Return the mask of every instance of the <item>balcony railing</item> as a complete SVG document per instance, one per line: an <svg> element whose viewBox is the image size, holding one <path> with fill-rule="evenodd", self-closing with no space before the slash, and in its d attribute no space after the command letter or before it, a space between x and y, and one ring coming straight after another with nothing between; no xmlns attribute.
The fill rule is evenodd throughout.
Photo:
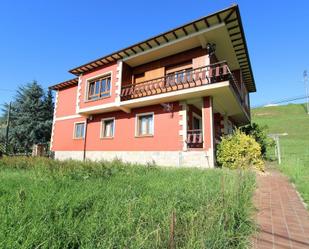
<svg viewBox="0 0 309 249"><path fill-rule="evenodd" d="M203 85L216 83L228 80L232 81L236 88L235 79L233 75L229 69L227 64L224 60L223 62L221 62L194 69L181 71L158 78L134 84L127 85L122 87L121 92L121 99L126 100L144 97L168 92L173 91L195 87Z"/></svg>
<svg viewBox="0 0 309 249"><path fill-rule="evenodd" d="M188 148L203 148L203 134L201 129L196 129L194 130L188 130L187 133L187 137L186 141Z"/></svg>
<svg viewBox="0 0 309 249"><path fill-rule="evenodd" d="M121 99L122 101L145 97L179 90L201 86L209 84L213 84L225 81L229 81L231 85L235 92L238 99L247 112L249 114L249 108L245 102L245 94L244 90L240 89L233 74L230 70L228 66L226 61L220 62L201 67L195 69L185 70L166 75L166 76L157 78L139 83L122 86L121 91Z"/></svg>

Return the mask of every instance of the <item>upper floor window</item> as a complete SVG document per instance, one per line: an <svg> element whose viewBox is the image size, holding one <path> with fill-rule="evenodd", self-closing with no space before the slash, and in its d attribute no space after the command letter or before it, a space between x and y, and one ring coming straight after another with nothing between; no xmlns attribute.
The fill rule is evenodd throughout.
<svg viewBox="0 0 309 249"><path fill-rule="evenodd" d="M104 76L88 82L88 100L94 100L110 96L111 84L111 76L110 74Z"/></svg>
<svg viewBox="0 0 309 249"><path fill-rule="evenodd" d="M168 74L167 77L167 84L169 85L173 85L181 83L185 83L186 82L191 81L192 75L192 68L187 69L183 70Z"/></svg>
<svg viewBox="0 0 309 249"><path fill-rule="evenodd" d="M83 139L85 135L85 122L78 122L74 124L74 139Z"/></svg>
<svg viewBox="0 0 309 249"><path fill-rule="evenodd" d="M192 74L192 60L186 62L172 66L168 67L166 67L167 82L167 85L173 85L186 82L191 80Z"/></svg>
<svg viewBox="0 0 309 249"><path fill-rule="evenodd" d="M150 136L154 135L154 129L153 118L154 114L153 113L149 113L147 114L139 114L138 113L136 123L137 121L136 128L136 135L139 136Z"/></svg>

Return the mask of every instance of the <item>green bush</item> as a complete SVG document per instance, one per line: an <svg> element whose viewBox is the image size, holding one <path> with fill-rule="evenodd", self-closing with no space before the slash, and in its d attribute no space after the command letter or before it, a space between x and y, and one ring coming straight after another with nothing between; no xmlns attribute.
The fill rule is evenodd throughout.
<svg viewBox="0 0 309 249"><path fill-rule="evenodd" d="M262 159L261 151L261 147L255 140L252 136L247 135L239 130L236 130L234 134L223 137L221 142L218 146L217 151L217 160L220 165L227 168L234 169L247 169L254 168L261 171L264 171L264 163Z"/></svg>
<svg viewBox="0 0 309 249"><path fill-rule="evenodd" d="M260 145L261 149L261 153L264 158L265 158L267 153L267 149L272 148L274 145L274 141L270 138L267 135L267 131L268 127L259 125L257 123L254 123L247 125L240 128L241 131L248 135L252 136Z"/></svg>

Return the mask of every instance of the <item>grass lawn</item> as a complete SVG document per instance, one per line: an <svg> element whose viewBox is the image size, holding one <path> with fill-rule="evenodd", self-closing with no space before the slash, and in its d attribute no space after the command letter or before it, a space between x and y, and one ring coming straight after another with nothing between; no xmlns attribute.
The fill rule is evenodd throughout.
<svg viewBox="0 0 309 249"><path fill-rule="evenodd" d="M287 132L288 136L280 138L280 142L282 155L282 164L278 168L289 177L295 184L305 201L305 202L309 204L309 116L306 112L304 104L289 104L291 105L259 108L252 111L252 115L253 121L263 125L268 125L270 133L282 133Z"/></svg>
<svg viewBox="0 0 309 249"><path fill-rule="evenodd" d="M18 158L5 158L0 160L0 248L146 248L170 248L170 243L175 242L175 248L246 248L255 227L252 218L253 207L252 196L255 186L255 178L253 174L226 170L168 169L125 165L118 161L111 163L84 163L71 161L61 162L44 159ZM170 229L173 211L175 214L174 237Z"/></svg>

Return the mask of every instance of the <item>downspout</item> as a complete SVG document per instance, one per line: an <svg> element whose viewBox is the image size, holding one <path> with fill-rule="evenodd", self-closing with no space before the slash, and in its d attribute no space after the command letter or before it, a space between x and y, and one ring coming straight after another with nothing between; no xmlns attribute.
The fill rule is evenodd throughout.
<svg viewBox="0 0 309 249"><path fill-rule="evenodd" d="M86 159L86 148L87 136L87 132L88 128L87 130L88 122L88 117L86 118L85 127L85 133L84 137L83 152L83 161L87 160Z"/></svg>

